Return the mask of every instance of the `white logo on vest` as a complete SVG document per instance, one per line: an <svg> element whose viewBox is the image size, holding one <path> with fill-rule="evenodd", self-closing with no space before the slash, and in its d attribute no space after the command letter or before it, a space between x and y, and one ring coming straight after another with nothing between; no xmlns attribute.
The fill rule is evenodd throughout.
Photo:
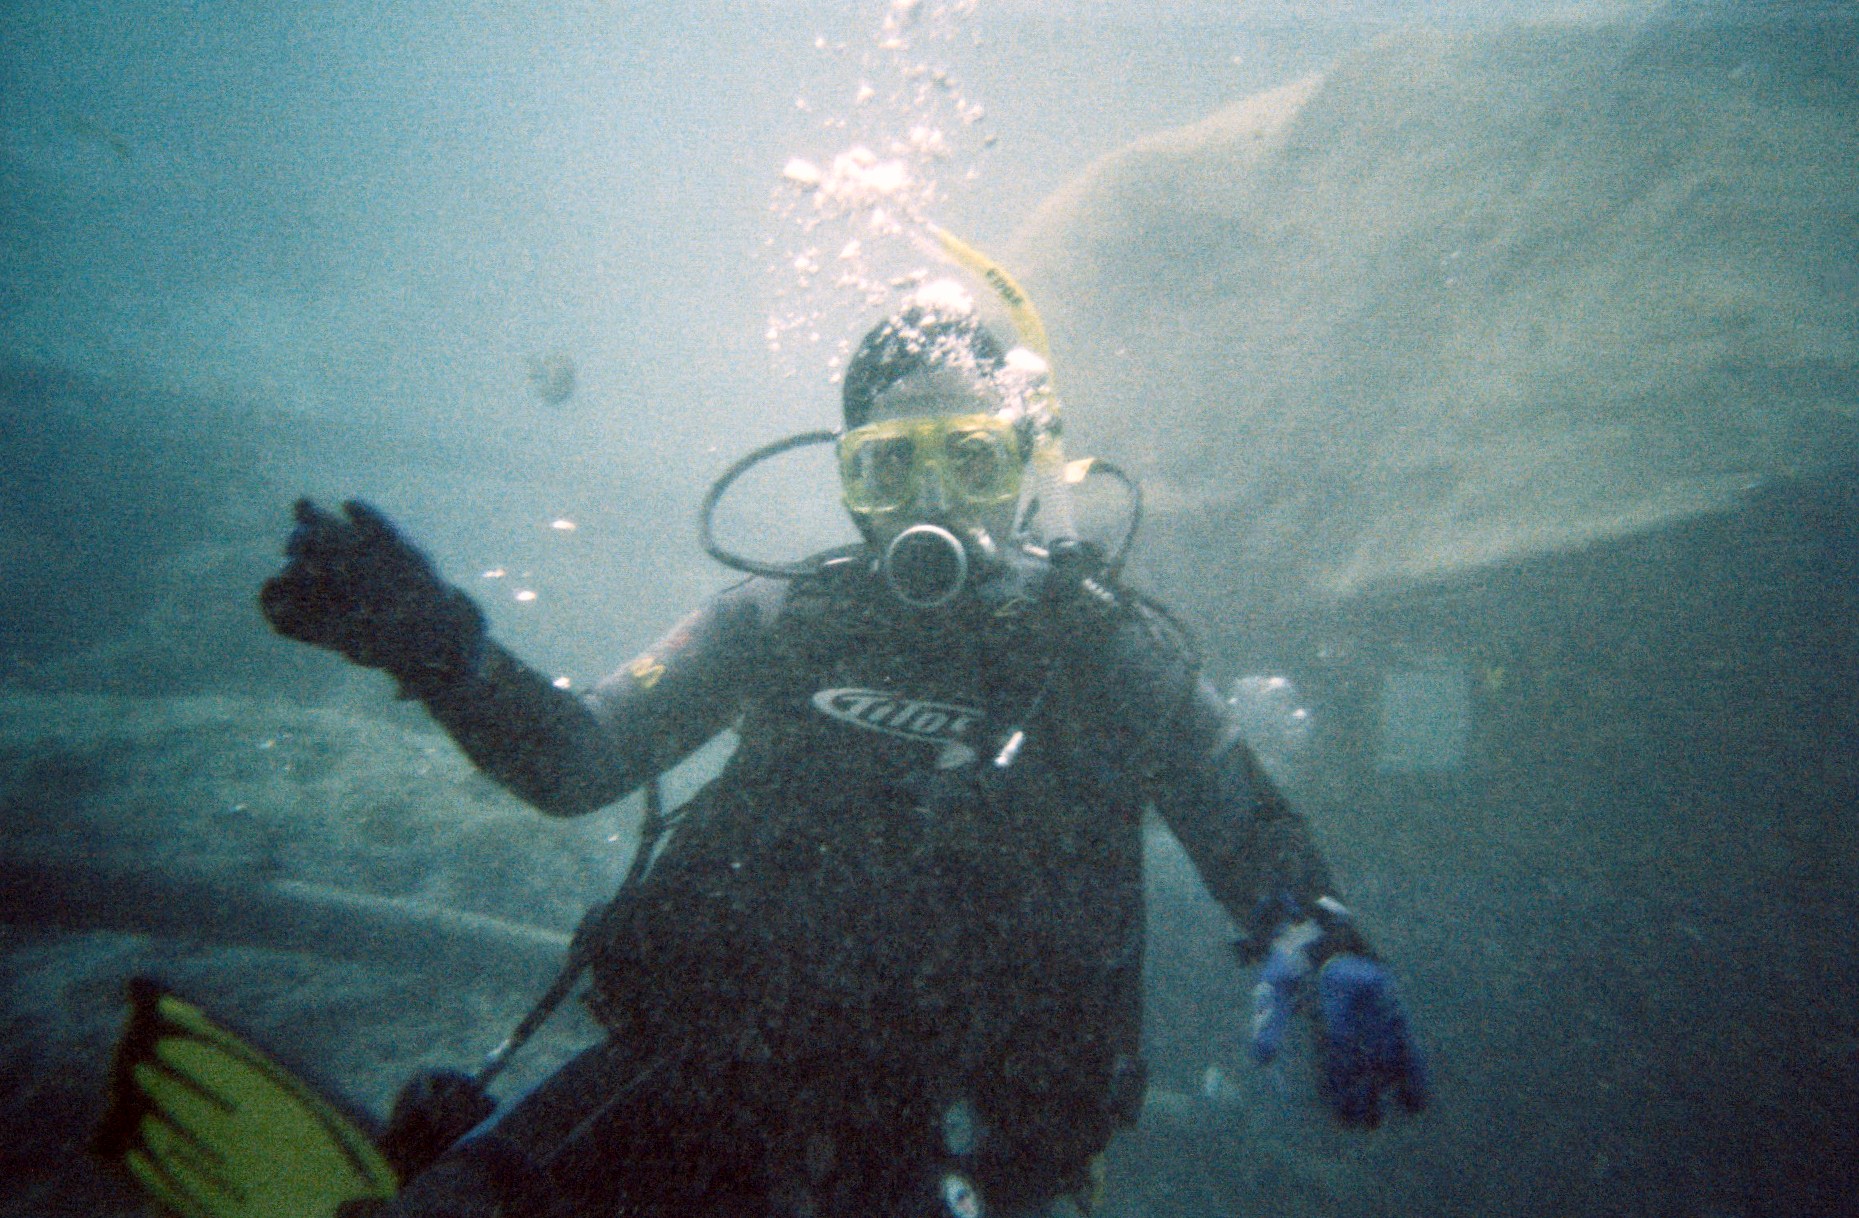
<svg viewBox="0 0 1859 1218"><path fill-rule="evenodd" d="M906 698L882 691L857 688L834 688L817 691L810 699L814 707L835 720L867 730L939 746L936 768L951 769L971 764L976 758L976 751L961 739L971 726L984 716L975 708L923 699Z"/></svg>

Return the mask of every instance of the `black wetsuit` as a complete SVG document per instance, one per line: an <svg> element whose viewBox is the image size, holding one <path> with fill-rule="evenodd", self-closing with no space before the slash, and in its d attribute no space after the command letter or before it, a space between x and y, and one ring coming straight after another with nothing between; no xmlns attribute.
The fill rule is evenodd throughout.
<svg viewBox="0 0 1859 1218"><path fill-rule="evenodd" d="M572 815L606 804L732 725L741 739L725 770L690 802L653 867L608 919L590 1002L613 1037L498 1128L530 1151L578 1127L580 1149L550 1167L554 1188L614 1189L640 1209L769 1208L821 1214L928 1210L939 1172L958 1166L1000 1210L1082 1186L1091 1160L1140 1100L1141 815L1153 806L1177 835L1216 898L1246 927L1280 896L1308 905L1330 885L1308 835L1240 741L1223 704L1152 609L1049 575L933 612L901 609L863 558L851 557L795 582L752 579L723 593L583 699L565 695L494 647L481 675L430 698L429 705L480 766L546 811ZM1016 729L1025 743L1009 766L995 761Z"/></svg>

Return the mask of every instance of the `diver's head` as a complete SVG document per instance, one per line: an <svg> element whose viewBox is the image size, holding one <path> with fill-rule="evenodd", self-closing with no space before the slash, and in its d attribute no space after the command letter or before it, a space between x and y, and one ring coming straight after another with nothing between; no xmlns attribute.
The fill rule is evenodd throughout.
<svg viewBox="0 0 1859 1218"><path fill-rule="evenodd" d="M868 542L881 553L887 579L900 598L923 607L944 604L962 591L973 566L991 560L1012 536L1030 444L1022 416L1008 391L1007 355L958 291L938 294L925 290L900 313L871 330L846 368L843 397L845 432L838 444L843 500Z"/></svg>

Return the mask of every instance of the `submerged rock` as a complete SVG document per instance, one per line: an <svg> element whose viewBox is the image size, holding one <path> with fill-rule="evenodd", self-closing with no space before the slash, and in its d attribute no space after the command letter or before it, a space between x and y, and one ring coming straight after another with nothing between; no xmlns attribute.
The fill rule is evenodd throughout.
<svg viewBox="0 0 1859 1218"><path fill-rule="evenodd" d="M1156 523L1156 567L1249 596L1326 599L1643 531L1736 503L1751 487L1823 471L1859 438L1859 238L1849 204L1859 193L1859 50L1850 25L1821 29L1670 23L1631 28L1536 27L1458 36L1412 33L1385 38L1314 77L1109 155L1048 201L1023 235L1014 263L1046 314L1069 399L1072 447L1122 460L1146 480Z"/></svg>

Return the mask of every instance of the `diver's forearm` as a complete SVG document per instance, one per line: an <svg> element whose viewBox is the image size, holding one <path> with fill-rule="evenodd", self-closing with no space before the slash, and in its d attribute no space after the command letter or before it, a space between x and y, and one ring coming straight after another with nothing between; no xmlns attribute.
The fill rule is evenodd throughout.
<svg viewBox="0 0 1859 1218"><path fill-rule="evenodd" d="M1278 921L1313 908L1319 897L1336 896L1334 881L1305 820L1294 810L1237 731L1223 699L1206 682L1197 680L1173 723L1161 751L1170 756L1164 770L1171 778L1158 793L1157 806L1215 898L1250 936L1270 934Z"/></svg>
<svg viewBox="0 0 1859 1218"><path fill-rule="evenodd" d="M572 816L587 813L614 801L648 778L649 760L624 747L574 695L559 689L494 642L486 642L483 660L472 675L451 682L423 699L431 713L482 771L516 794L551 816Z"/></svg>

